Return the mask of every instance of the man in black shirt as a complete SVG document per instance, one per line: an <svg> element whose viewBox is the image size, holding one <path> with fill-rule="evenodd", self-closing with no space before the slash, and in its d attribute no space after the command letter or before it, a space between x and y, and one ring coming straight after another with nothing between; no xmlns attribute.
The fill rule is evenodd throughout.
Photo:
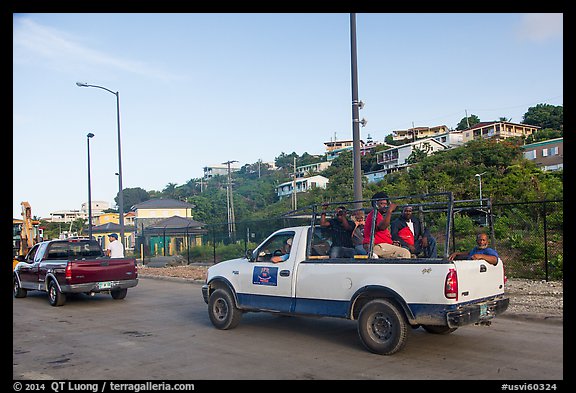
<svg viewBox="0 0 576 393"><path fill-rule="evenodd" d="M326 219L326 211L322 212L320 220L320 226L324 228L330 228L332 235L332 244L330 250L330 258L337 258L342 257L349 258L353 258L355 253L352 239L352 235L355 225L352 221L347 218L347 211L345 206L339 206L336 210L336 218ZM327 205L323 205L323 209L326 210Z"/></svg>

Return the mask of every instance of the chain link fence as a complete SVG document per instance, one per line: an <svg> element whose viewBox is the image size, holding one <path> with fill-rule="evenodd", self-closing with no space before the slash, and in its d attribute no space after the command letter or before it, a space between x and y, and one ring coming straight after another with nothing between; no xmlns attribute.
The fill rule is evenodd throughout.
<svg viewBox="0 0 576 393"><path fill-rule="evenodd" d="M496 249L504 263L506 275L511 278L519 278L549 280L563 280L563 200L547 200L531 202L492 204L486 199L483 207L459 208L457 202L451 222L451 231L447 231L448 218L445 212L433 209L425 206L415 211L437 241L439 257L447 256L454 251L469 251L476 245L475 240L477 232L488 232L492 238L492 247ZM215 264L224 260L243 257L248 249L254 249L273 232L282 228L311 224L311 214L293 215L268 219L208 225L206 234L202 236L202 246L187 247L180 254L187 263L206 263ZM403 203L418 206L410 201L397 200L399 207L394 213L392 219L399 215ZM450 241L446 241L447 232L451 236ZM490 219L493 224L493 233L490 229ZM364 210L369 210L368 206L364 205Z"/></svg>

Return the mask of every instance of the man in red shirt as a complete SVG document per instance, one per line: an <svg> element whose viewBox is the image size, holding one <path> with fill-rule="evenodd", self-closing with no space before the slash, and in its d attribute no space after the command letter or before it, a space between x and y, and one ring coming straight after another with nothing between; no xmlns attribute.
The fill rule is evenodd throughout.
<svg viewBox="0 0 576 393"><path fill-rule="evenodd" d="M423 227L419 219L413 215L413 207L407 204L402 211L402 215L391 223L391 233L393 241L399 242L401 247L409 249L411 253L416 256L422 256L426 258L437 258L437 247L435 238L431 234L428 229Z"/></svg>
<svg viewBox="0 0 576 393"><path fill-rule="evenodd" d="M374 235L374 242L373 253L380 258L411 258L410 250L394 245L392 239L390 231L390 225L391 215L398 205L391 203L387 194L383 192L378 192L371 198L376 205L377 212ZM373 216L373 210L367 216L364 231L364 245L369 244L372 230Z"/></svg>

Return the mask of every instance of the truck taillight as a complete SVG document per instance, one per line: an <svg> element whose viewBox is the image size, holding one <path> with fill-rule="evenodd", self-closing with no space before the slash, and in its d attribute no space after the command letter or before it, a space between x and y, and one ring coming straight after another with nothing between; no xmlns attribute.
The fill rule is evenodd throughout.
<svg viewBox="0 0 576 393"><path fill-rule="evenodd" d="M65 272L65 279L67 280L71 280L72 278L72 271L71 264L67 264Z"/></svg>
<svg viewBox="0 0 576 393"><path fill-rule="evenodd" d="M455 269L451 268L447 274L445 282L445 297L449 299L453 299L457 301L458 299L458 285L457 274Z"/></svg>

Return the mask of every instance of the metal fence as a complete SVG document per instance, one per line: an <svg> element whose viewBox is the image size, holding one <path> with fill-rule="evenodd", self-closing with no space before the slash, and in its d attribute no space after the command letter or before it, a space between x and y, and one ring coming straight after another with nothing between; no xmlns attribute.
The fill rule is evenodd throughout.
<svg viewBox="0 0 576 393"><path fill-rule="evenodd" d="M456 209L452 221L451 240L446 242L446 214L433 211L421 211L426 226L437 240L439 258L455 251L469 251L476 245L475 240L476 234L480 232L492 233L492 247L496 249L504 263L506 275L512 278L520 278L550 280L563 280L563 200L548 200L529 202L491 204L487 198L483 209ZM312 224L309 216L296 214L277 218L210 225L206 227L207 232L202 239L202 245L185 249L181 254L188 263L217 263L225 260L244 256L248 249L254 249L274 231L286 227ZM393 217L397 216L402 209L398 208ZM490 226L490 219L493 224L493 232Z"/></svg>

